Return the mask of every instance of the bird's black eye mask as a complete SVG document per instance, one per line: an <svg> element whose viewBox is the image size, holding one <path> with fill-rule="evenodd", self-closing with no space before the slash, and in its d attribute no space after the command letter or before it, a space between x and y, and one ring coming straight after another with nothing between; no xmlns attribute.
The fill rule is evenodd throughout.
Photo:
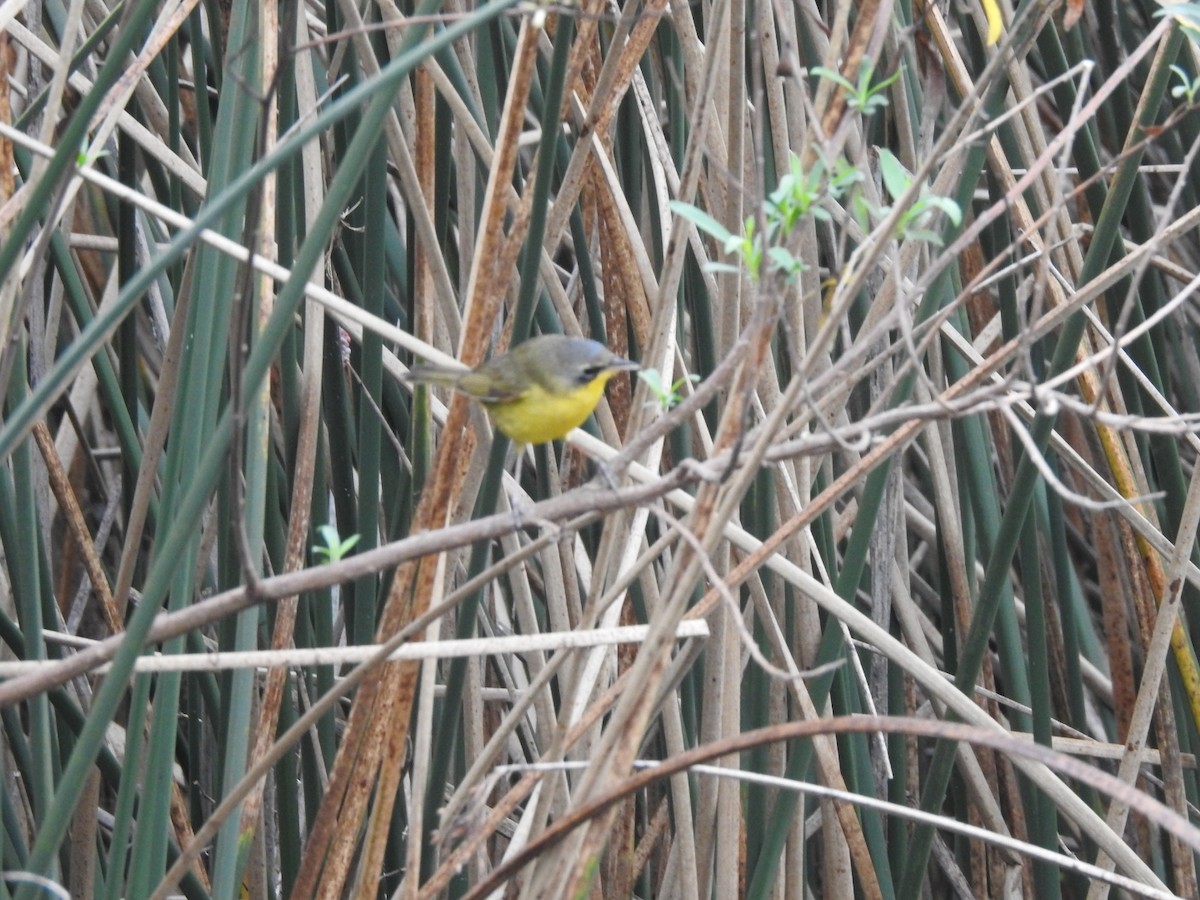
<svg viewBox="0 0 1200 900"><path fill-rule="evenodd" d="M590 383L606 371L608 367L603 365L595 365L583 369L577 377L577 383L582 386Z"/></svg>

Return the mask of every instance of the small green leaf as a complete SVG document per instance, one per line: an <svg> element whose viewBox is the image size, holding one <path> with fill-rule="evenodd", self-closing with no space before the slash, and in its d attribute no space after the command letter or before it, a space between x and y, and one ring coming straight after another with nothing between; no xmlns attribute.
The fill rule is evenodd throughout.
<svg viewBox="0 0 1200 900"><path fill-rule="evenodd" d="M907 228L904 232L905 239L926 242L936 247L944 246L940 235L928 229L918 228Z"/></svg>
<svg viewBox="0 0 1200 900"><path fill-rule="evenodd" d="M719 222L707 213L692 205L683 203L679 201L672 201L669 206L675 213L690 221L698 228L727 244L731 240L741 240L734 236Z"/></svg>
<svg viewBox="0 0 1200 900"><path fill-rule="evenodd" d="M313 554L327 563L336 562L343 558L359 541L361 535L355 534L350 536L343 540L334 526L327 524L318 527L317 531L325 545L314 545L312 548Z"/></svg>
<svg viewBox="0 0 1200 900"><path fill-rule="evenodd" d="M873 93L879 93L892 85L899 77L901 73L901 69L898 68L893 74L882 81L875 84L872 89Z"/></svg>
<svg viewBox="0 0 1200 900"><path fill-rule="evenodd" d="M1171 95L1177 99L1186 97L1188 104L1194 103L1197 92L1200 91L1200 78L1193 79L1188 71L1178 65L1171 64L1170 69L1181 82L1172 88Z"/></svg>
<svg viewBox="0 0 1200 900"><path fill-rule="evenodd" d="M855 86L847 79L839 73L825 67L814 67L809 70L811 74L816 76L830 80L842 87L849 92L853 94L856 90Z"/></svg>
<svg viewBox="0 0 1200 900"><path fill-rule="evenodd" d="M1172 3L1165 5L1155 13L1155 17L1171 16L1183 27L1193 30L1200 30L1200 3Z"/></svg>
<svg viewBox="0 0 1200 900"><path fill-rule="evenodd" d="M663 385L661 373L657 369L649 368L643 368L637 372L638 377L648 385L649 389L656 394L661 396L663 392Z"/></svg>
<svg viewBox="0 0 1200 900"><path fill-rule="evenodd" d="M946 217L956 226L960 225L962 221L962 213L958 204L953 200L949 198L935 195L931 195L923 199L928 206L941 210Z"/></svg>
<svg viewBox="0 0 1200 900"><path fill-rule="evenodd" d="M639 371L638 375L648 386L657 399L657 404L646 404L649 405L659 405L666 409L670 408L681 401L680 389L687 380L698 381L699 375L692 375L685 379L678 379L669 389L664 386L661 374L655 369L644 369Z"/></svg>
<svg viewBox="0 0 1200 900"><path fill-rule="evenodd" d="M911 176L893 154L885 148L879 148L879 155L880 171L885 188L894 201L898 201L908 190L912 182Z"/></svg>
<svg viewBox="0 0 1200 900"><path fill-rule="evenodd" d="M887 98L879 95L871 95L858 104L860 109L865 115L869 115L879 108L887 107L888 103Z"/></svg>
<svg viewBox="0 0 1200 900"><path fill-rule="evenodd" d="M775 266L790 275L796 275L806 270L807 266L802 259L795 256L784 247L772 247L768 252L768 257Z"/></svg>

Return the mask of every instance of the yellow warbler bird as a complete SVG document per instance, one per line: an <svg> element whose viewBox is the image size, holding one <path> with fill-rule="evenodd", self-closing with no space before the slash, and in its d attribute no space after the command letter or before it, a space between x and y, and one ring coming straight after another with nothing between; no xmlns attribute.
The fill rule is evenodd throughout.
<svg viewBox="0 0 1200 900"><path fill-rule="evenodd" d="M508 352L468 371L433 365L414 366L409 375L410 381L447 387L460 391L484 406L496 428L518 445L538 444L562 438L585 421L598 404L607 382L619 372L640 369L638 363L617 356L602 344L589 339L545 334L525 341Z"/></svg>

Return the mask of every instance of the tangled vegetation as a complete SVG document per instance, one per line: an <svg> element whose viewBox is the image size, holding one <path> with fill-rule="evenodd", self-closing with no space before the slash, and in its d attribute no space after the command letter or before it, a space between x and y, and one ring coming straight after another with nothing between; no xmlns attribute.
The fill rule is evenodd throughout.
<svg viewBox="0 0 1200 900"><path fill-rule="evenodd" d="M1200 590L1200 306L1200 4L1071 0L845 0L539 3L18 0L0 4L0 769L0 894L22 897L457 897L828 898L1197 896ZM564 441L513 449L469 399L405 377L416 363L475 365L541 332L590 336L643 366L638 378L619 371L589 422Z"/></svg>

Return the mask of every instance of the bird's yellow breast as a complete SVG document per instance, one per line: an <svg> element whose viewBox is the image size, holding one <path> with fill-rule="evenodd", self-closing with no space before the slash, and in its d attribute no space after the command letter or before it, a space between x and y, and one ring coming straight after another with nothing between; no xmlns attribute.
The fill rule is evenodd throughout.
<svg viewBox="0 0 1200 900"><path fill-rule="evenodd" d="M599 402L606 383L615 372L610 371L603 373L587 384L559 393L550 393L541 384L535 383L515 398L503 402L484 403L495 426L516 444L539 444L562 438L585 421Z"/></svg>

